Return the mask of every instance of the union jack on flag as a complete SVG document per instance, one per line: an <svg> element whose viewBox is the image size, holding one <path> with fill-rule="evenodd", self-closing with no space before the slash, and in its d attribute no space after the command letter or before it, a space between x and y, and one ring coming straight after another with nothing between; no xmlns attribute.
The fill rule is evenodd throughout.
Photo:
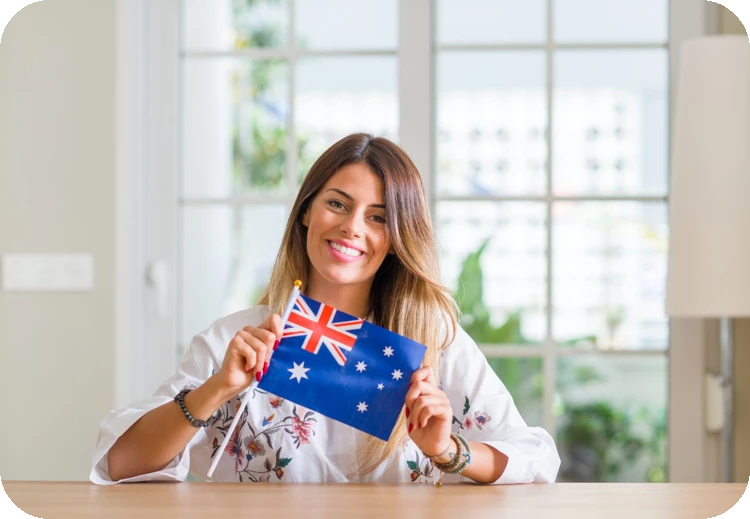
<svg viewBox="0 0 750 519"><path fill-rule="evenodd" d="M337 363L342 367L346 362L346 352L350 352L358 337L351 331L360 330L365 320L354 318L327 305L321 303L315 313L302 295L297 295L293 308L289 316L282 338L303 336L302 349L317 355L322 345L327 348Z"/></svg>
<svg viewBox="0 0 750 519"><path fill-rule="evenodd" d="M271 358L269 369L257 387L272 394L387 441L401 412L412 374L421 364L426 348L417 342L302 295L298 295L285 325L283 335Z"/></svg>

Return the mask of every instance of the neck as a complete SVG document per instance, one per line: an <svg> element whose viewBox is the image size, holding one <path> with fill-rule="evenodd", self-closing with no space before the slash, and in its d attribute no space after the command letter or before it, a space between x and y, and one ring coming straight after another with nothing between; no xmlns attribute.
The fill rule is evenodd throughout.
<svg viewBox="0 0 750 519"><path fill-rule="evenodd" d="M349 314L355 317L364 318L368 316L370 310L369 295L373 280L371 279L361 283L353 284L340 284L332 283L317 275L313 274L305 290L305 295L311 298Z"/></svg>

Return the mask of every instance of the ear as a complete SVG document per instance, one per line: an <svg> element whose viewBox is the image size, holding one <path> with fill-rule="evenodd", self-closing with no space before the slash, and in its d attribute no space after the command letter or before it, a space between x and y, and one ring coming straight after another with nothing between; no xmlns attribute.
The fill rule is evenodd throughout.
<svg viewBox="0 0 750 519"><path fill-rule="evenodd" d="M310 205L308 205L308 206L304 213L303 214L301 221L302 225L306 228L310 227L309 226L310 216Z"/></svg>

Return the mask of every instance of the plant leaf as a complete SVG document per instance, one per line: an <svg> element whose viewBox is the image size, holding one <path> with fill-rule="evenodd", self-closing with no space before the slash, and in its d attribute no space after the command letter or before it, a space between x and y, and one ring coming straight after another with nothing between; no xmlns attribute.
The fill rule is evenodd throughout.
<svg viewBox="0 0 750 519"><path fill-rule="evenodd" d="M293 458L281 458L278 462L278 467L283 468L287 466L292 459Z"/></svg>

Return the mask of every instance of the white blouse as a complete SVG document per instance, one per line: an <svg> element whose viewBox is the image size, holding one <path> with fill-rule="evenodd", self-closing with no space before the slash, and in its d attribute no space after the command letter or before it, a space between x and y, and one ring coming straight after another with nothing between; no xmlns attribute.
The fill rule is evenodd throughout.
<svg viewBox="0 0 750 519"><path fill-rule="evenodd" d="M366 435L355 429L256 388L213 475L212 481L266 482L434 482L440 474L410 439L372 473L360 476L355 469L359 454L365 444ZM489 445L508 456L509 460L505 471L495 483L553 483L561 463L553 440L543 428L528 426L520 415L509 392L491 368L475 343L464 330L459 328L456 338L444 351L441 360L441 388L447 395L454 411L453 430L468 439ZM256 326L265 320L269 313L268 307L260 306L232 314L216 321L207 329L194 337L175 374L157 389L153 397L136 403L127 408L111 411L101 423L90 478L93 483L105 485L123 482L152 481L184 481L189 473L207 480L207 472L239 407L243 393L224 404L220 410L220 419L211 427L199 429L183 451L162 470L117 481L110 479L107 463L107 453L117 439L147 412L173 400L174 396L185 387L197 387L220 369L227 346L238 330L246 326ZM445 475L444 481L468 481L466 477Z"/></svg>

